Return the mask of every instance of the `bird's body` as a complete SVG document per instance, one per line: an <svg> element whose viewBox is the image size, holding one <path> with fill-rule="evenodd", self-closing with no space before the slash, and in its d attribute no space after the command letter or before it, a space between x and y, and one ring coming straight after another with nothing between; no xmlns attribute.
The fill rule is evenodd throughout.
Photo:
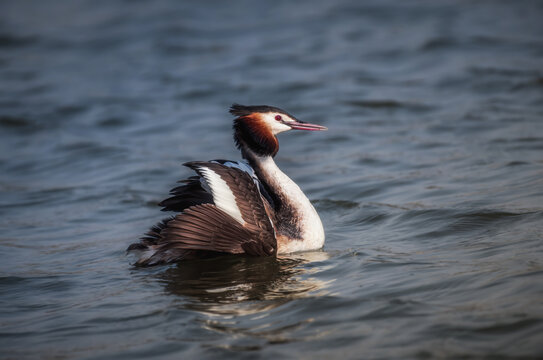
<svg viewBox="0 0 543 360"><path fill-rule="evenodd" d="M190 162L185 164L198 174L180 182L184 184L173 189L170 197L159 204L166 211L174 211L178 214L157 224L137 243L131 245L128 250L140 250L137 265L151 265L193 258L213 256L219 253L244 254L256 256L270 256L283 253L318 249L323 246L325 237L321 221L313 206L296 183L280 170L273 159L278 150L277 134L291 129L310 130L326 130L321 126L300 122L291 115L280 109L268 106L244 106L235 104L229 111L237 117L234 121L234 139L246 162L238 161L216 160L205 162Z"/></svg>

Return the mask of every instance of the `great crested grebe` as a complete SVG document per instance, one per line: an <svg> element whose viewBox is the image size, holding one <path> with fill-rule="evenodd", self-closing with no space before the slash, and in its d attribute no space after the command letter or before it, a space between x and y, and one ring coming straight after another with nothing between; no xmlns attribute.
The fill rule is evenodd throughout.
<svg viewBox="0 0 543 360"><path fill-rule="evenodd" d="M208 257L222 253L268 256L299 251L319 249L323 246L325 238L323 226L316 211L299 186L279 169L273 159L279 148L277 134L294 129L311 131L326 130L326 127L300 121L285 111L271 106L246 106L233 103L229 112L235 116L233 126L235 143L247 162L221 160L188 162L184 164L198 174L180 182L184 184L171 190L171 197L161 202L162 210L178 212L175 216L164 220L151 228L140 241L129 246L128 251L140 250L136 265L145 266L167 263L185 259Z"/></svg>

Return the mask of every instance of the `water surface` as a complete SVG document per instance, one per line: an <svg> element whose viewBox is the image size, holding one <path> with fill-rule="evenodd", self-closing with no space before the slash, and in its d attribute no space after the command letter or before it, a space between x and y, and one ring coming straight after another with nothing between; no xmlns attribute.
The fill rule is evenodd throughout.
<svg viewBox="0 0 543 360"><path fill-rule="evenodd" d="M3 1L0 5L0 232L0 357L8 359L267 358L425 359L430 358L534 358L543 355L543 40L543 6L538 1L340 1L256 2L76 1ZM231 138L231 118L226 109L232 103L278 105L303 120L328 126L329 132L281 135L278 165L302 187L320 214L328 237L322 251L271 258L228 257L145 269L133 268L123 250L164 215L156 205L179 180L191 173L179 164L192 160L239 157Z"/></svg>

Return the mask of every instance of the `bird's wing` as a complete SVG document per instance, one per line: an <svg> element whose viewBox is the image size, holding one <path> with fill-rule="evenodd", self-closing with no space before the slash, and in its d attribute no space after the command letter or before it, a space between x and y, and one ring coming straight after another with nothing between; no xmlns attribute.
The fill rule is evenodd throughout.
<svg viewBox="0 0 543 360"><path fill-rule="evenodd" d="M266 212L263 199L257 184L252 176L243 170L213 162L192 162L184 164L194 170L204 179L206 184L210 188L215 206L228 214L238 221L243 227L252 232L261 232L273 234L274 232L273 226Z"/></svg>
<svg viewBox="0 0 543 360"><path fill-rule="evenodd" d="M187 208L196 205L209 203L213 205L213 198L209 188L205 184L200 176L192 176L187 179L178 181L183 184L174 188L170 191L170 197L157 204L162 207L162 211L168 211L181 212ZM232 168L236 168L248 174L256 184L261 194L273 210L274 206L274 201L258 178L250 165L243 161L221 160L213 160L208 163L217 163Z"/></svg>
<svg viewBox="0 0 543 360"><path fill-rule="evenodd" d="M205 189L203 187L199 176L192 176L188 178L189 179L178 181L183 184L174 188L169 192L172 196L160 202L158 205L163 207L162 211L170 211L181 212L187 208L197 205L209 203L213 203L212 195Z"/></svg>
<svg viewBox="0 0 543 360"><path fill-rule="evenodd" d="M276 253L277 247L274 228L267 214L263 199L257 186L250 175L240 169L223 165L215 162L190 162L185 165L195 170L203 180L203 188L207 188L212 196L213 203L198 204L185 209L173 218L166 221L151 234L155 241L146 241L149 245L146 249L150 250L137 264L144 265L173 261L184 257L187 251L219 252L236 254L243 253L258 256L268 256Z"/></svg>

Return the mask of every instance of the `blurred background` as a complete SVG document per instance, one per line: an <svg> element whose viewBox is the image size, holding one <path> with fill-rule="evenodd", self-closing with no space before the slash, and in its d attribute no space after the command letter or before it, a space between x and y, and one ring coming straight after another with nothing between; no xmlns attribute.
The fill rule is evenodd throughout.
<svg viewBox="0 0 543 360"><path fill-rule="evenodd" d="M221 356L303 358L503 358L541 356L543 275L543 3L539 1L266 1L28 1L2 0L0 6L0 290L1 358L212 358ZM303 120L328 126L329 132L282 134L276 163L303 188L321 215L328 238L323 251L266 259L232 257L145 269L133 268L123 250L165 215L156 205L180 179L191 173L180 165L185 161L240 157L232 142L229 106L233 103L277 105Z"/></svg>

